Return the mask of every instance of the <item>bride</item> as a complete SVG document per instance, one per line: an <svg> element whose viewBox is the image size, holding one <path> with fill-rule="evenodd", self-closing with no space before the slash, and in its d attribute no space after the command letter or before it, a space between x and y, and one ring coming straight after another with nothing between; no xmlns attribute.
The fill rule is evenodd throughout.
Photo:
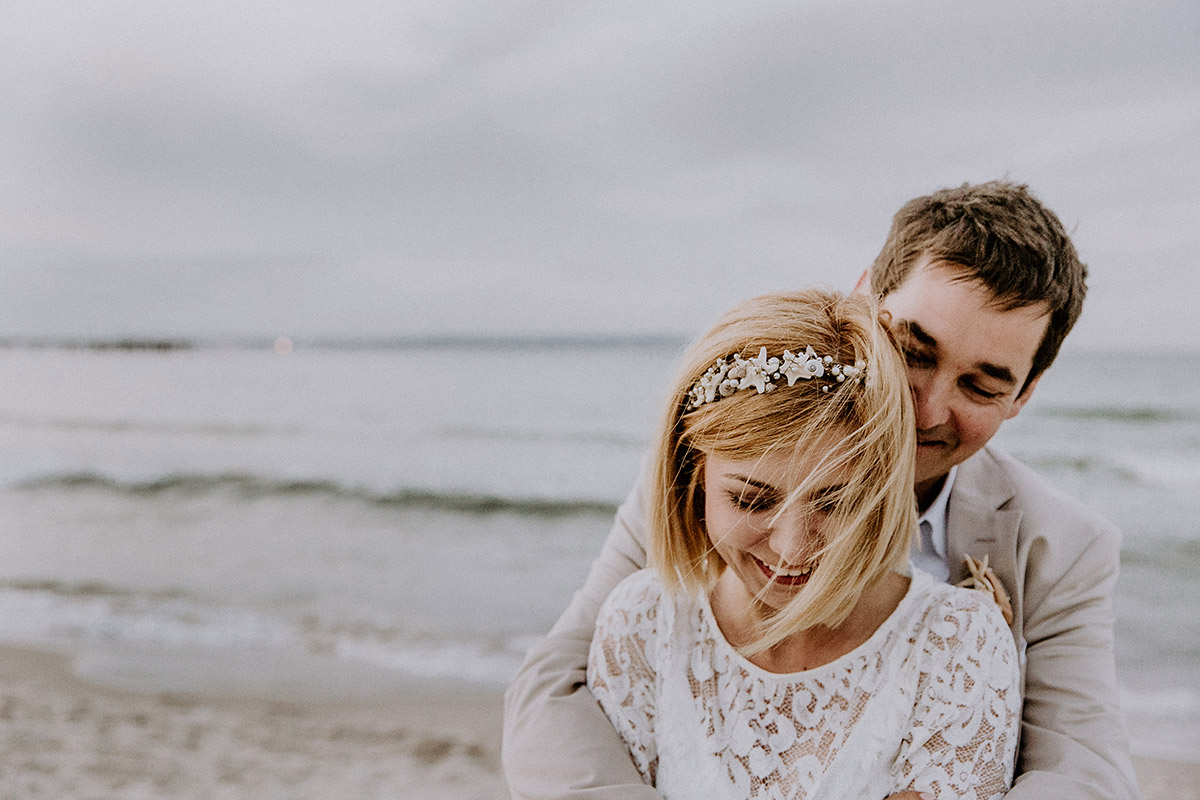
<svg viewBox="0 0 1200 800"><path fill-rule="evenodd" d="M655 492L648 545L650 566L617 585L601 610L589 657L588 685L628 747L643 778L667 798L877 798L912 789L937 798L1000 798L1011 784L1020 718L1018 660L1011 633L990 595L943 584L909 566L910 535L917 524L913 498L914 424L904 365L868 301L817 291L764 296L734 308L688 350L655 449Z"/></svg>

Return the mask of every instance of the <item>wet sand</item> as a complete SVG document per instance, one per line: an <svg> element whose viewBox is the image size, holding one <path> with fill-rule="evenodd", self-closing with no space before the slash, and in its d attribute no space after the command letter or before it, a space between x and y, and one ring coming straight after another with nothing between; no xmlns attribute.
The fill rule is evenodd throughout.
<svg viewBox="0 0 1200 800"><path fill-rule="evenodd" d="M35 798L223 798L404 798L408 800L501 800L508 797L499 766L502 699L500 691L428 689L339 698L315 696L304 700L141 691L104 686L77 676L66 656L0 646L0 800ZM1200 765L1138 757L1136 765L1145 800L1200 800Z"/></svg>
<svg viewBox="0 0 1200 800"><path fill-rule="evenodd" d="M0 799L35 798L410 798L414 800L495 800L508 797L499 768L501 693L424 691L371 698L319 699L301 702L239 697L201 697L175 693L136 692L99 686L75 677L65 656L0 647Z"/></svg>

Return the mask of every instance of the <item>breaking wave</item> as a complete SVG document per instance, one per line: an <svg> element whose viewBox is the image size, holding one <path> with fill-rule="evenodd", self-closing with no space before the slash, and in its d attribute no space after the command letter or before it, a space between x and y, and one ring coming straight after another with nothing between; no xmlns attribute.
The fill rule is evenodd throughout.
<svg viewBox="0 0 1200 800"><path fill-rule="evenodd" d="M244 473L170 475L144 480L123 480L93 473L73 473L47 476L22 481L13 488L24 491L97 491L140 497L172 496L231 495L245 501L275 497L322 496L343 501L403 509L418 509L480 515L504 513L547 518L587 515L611 516L616 510L617 503L593 498L570 498L506 496L498 494L417 488L402 488L382 491L325 480L295 480L270 478Z"/></svg>
<svg viewBox="0 0 1200 800"><path fill-rule="evenodd" d="M458 680L503 686L511 679L531 641L528 637L438 636L409 629L401 618L348 618L313 612L290 614L229 605L179 592L141 592L96 584L44 583L15 581L0 584L0 639L42 645L134 647L176 651L197 648L243 654L296 652L333 657L341 661L364 663L413 677Z"/></svg>
<svg viewBox="0 0 1200 800"><path fill-rule="evenodd" d="M1035 408L1036 415L1042 417L1087 421L1105 421L1140 424L1152 424L1182 422L1195 422L1200 420L1200 414L1193 410L1147 406L1060 406L1048 405Z"/></svg>

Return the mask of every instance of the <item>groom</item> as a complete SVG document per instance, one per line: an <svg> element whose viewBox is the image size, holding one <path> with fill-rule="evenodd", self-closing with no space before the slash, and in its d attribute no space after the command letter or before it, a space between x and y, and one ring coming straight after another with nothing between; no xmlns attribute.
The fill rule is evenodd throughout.
<svg viewBox="0 0 1200 800"><path fill-rule="evenodd" d="M913 561L936 576L955 583L965 576L964 555L987 560L1012 598L1012 630L1022 658L1024 706L1017 774L1009 800L1136 798L1138 794L1117 701L1110 594L1117 578L1120 536L1115 528L1002 452L985 446L1003 422L1019 414L1081 312L1087 273L1059 220L1021 185L993 182L944 190L910 201L897 212L883 250L855 288L878 295L906 356L917 424L916 496L921 514L919 535L914 537ZM514 798L601 800L662 800L658 792L642 783L623 743L585 686L586 657L599 607L616 582L645 565L645 488L641 483L619 509L611 533L584 586L545 640L532 648L506 697L503 763Z"/></svg>

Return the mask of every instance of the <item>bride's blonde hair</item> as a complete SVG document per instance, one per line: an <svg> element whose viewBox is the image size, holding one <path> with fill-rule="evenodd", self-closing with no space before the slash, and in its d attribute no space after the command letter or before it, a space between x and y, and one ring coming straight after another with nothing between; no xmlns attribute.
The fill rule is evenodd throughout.
<svg viewBox="0 0 1200 800"><path fill-rule="evenodd" d="M768 648L799 630L818 625L835 627L845 620L865 589L891 570L905 567L916 518L914 494L915 425L905 366L887 329L878 320L878 309L869 299L819 290L764 295L736 306L688 349L676 378L655 451L648 557L666 585L689 591L708 591L725 565L711 544L704 526L703 464L705 455L746 462L776 453L818 455L817 466L782 506L794 502L844 469L825 524L826 537L818 565L804 589L763 625L758 637L743 650L749 654ZM797 380L792 387L782 380L775 390L760 394L750 387L693 409L691 392L715 361L736 355L750 360L764 347L771 357L812 350L841 364L865 363L865 381L837 383L827 379Z"/></svg>

